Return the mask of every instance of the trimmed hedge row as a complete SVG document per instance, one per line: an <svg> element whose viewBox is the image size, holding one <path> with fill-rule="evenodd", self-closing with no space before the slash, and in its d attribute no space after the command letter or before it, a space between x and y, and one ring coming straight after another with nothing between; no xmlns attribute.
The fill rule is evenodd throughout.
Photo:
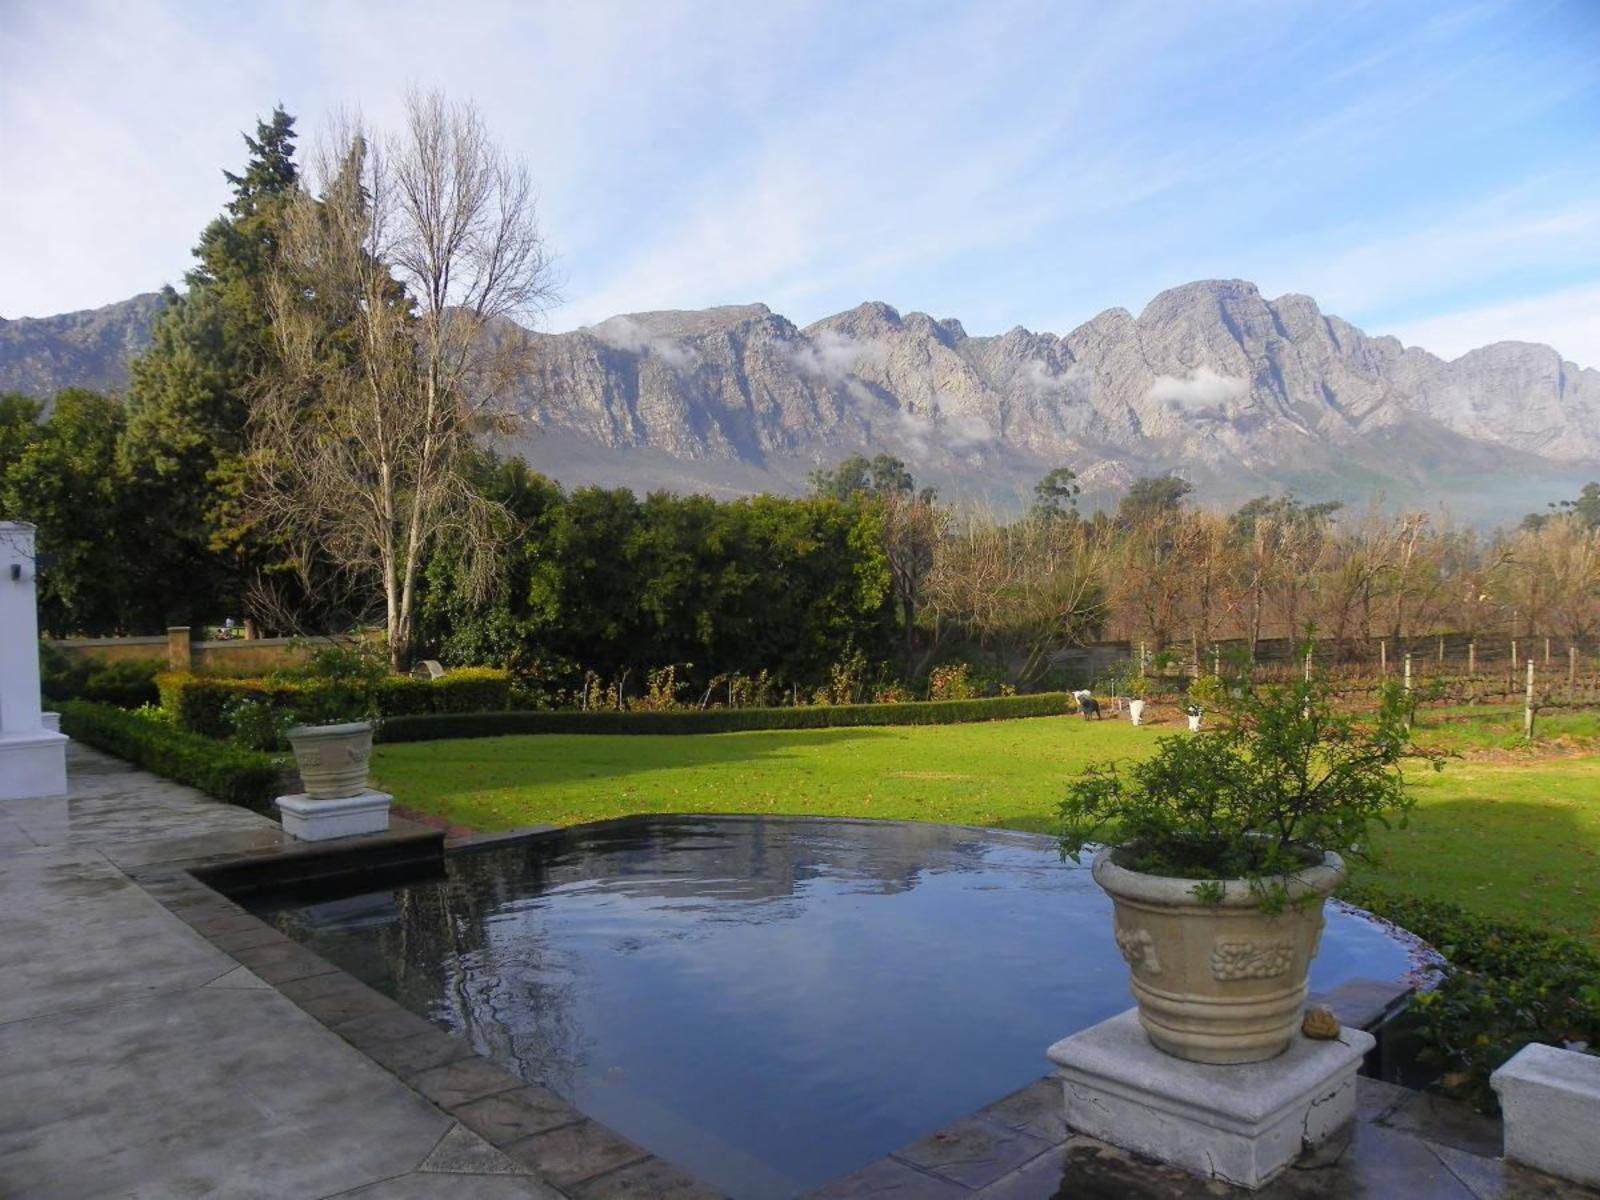
<svg viewBox="0 0 1600 1200"><path fill-rule="evenodd" d="M1067 693L1041 693L1029 695L955 701L764 708L731 708L660 711L515 711L399 716L385 721L376 735L381 742L402 742L531 734L645 734L668 735L871 726L950 724L1060 715L1071 710Z"/></svg>
<svg viewBox="0 0 1600 1200"><path fill-rule="evenodd" d="M1480 916L1450 902L1396 894L1368 884L1343 887L1338 896L1404 928L1433 946L1447 961L1444 978L1435 990L1415 994L1409 1013L1422 1040L1424 1060L1439 1071L1444 1090L1487 1112L1497 1111L1497 1100L1489 1084L1490 1074L1527 1044L1540 1043L1560 1047L1584 1042L1592 1053L1600 1052L1600 952L1566 934L1536 926Z"/></svg>
<svg viewBox="0 0 1600 1200"><path fill-rule="evenodd" d="M74 700L60 703L61 730L72 737L167 778L192 786L216 799L274 816L272 801L280 792L281 763L270 755L241 750L209 738L180 730L143 716L106 705Z"/></svg>
<svg viewBox="0 0 1600 1200"><path fill-rule="evenodd" d="M305 697L323 686L315 680L278 680L193 675L186 673L165 673L155 677L161 704L183 730L213 738L227 738L233 731L225 710L239 699L256 699L290 711ZM378 711L385 718L431 714L471 713L503 710L509 706L510 680L506 671L484 668L454 669L437 679L427 680L404 676L385 677L378 685Z"/></svg>
<svg viewBox="0 0 1600 1200"><path fill-rule="evenodd" d="M125 708L135 708L158 701L158 691L153 678L167 667L164 660L155 659L108 661L101 658L76 658L45 644L40 654L42 695L52 703L80 699Z"/></svg>

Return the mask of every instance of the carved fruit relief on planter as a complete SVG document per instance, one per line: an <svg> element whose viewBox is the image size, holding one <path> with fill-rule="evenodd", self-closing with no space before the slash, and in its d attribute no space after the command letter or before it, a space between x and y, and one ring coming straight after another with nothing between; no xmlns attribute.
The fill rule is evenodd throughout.
<svg viewBox="0 0 1600 1200"><path fill-rule="evenodd" d="M1141 970L1150 975L1161 975L1161 968L1151 935L1145 929L1129 930L1118 927L1115 936L1118 947L1124 960L1134 969Z"/></svg>

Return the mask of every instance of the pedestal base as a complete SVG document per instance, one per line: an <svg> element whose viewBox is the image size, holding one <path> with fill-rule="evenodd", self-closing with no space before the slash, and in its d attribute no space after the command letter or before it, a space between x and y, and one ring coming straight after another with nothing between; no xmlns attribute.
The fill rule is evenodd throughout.
<svg viewBox="0 0 1600 1200"><path fill-rule="evenodd" d="M1490 1086L1497 1092L1503 1112L1505 1158L1592 1187L1600 1187L1600 1151L1595 1135L1600 1129L1600 1057L1540 1044L1529 1044L1491 1075Z"/></svg>
<svg viewBox="0 0 1600 1200"><path fill-rule="evenodd" d="M1375 1038L1363 1031L1344 1028L1338 1041L1314 1041L1297 1035L1282 1055L1260 1063L1222 1066L1192 1063L1167 1054L1152 1046L1133 1009L1054 1044L1047 1052L1064 1083L1065 1119L1073 1130L1203 1176L1250 1188L1262 1187L1307 1149L1321 1143L1355 1117L1355 1073Z"/></svg>
<svg viewBox="0 0 1600 1200"><path fill-rule="evenodd" d="M0 800L64 797L67 792L65 749L70 739L57 732L42 729L25 734L11 733L0 735Z"/></svg>
<svg viewBox="0 0 1600 1200"><path fill-rule="evenodd" d="M392 797L387 794L370 790L355 796L324 800L313 799L304 793L278 797L275 802L280 812L283 828L294 837L308 842L386 832L389 827L389 814Z"/></svg>

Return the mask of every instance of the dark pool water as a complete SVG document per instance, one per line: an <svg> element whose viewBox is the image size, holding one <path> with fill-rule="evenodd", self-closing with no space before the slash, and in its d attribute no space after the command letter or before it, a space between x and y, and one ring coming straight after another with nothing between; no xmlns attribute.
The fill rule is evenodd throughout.
<svg viewBox="0 0 1600 1200"><path fill-rule="evenodd" d="M1061 860L1050 838L942 826L796 819L663 817L634 819L448 856L445 877L332 901L270 907L263 915L348 971L471 1041L478 1051L566 1097L583 1111L739 1200L788 1197L855 1169L1045 1074L1048 1044L1130 1006L1126 970L1111 937L1109 903L1083 868ZM1311 985L1321 991L1350 978L1401 979L1413 965L1407 945L1358 915L1332 910Z"/></svg>

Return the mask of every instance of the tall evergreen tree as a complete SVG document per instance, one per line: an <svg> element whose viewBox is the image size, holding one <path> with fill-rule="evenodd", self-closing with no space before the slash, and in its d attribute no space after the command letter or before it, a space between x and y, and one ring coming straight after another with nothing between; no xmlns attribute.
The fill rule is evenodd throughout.
<svg viewBox="0 0 1600 1200"><path fill-rule="evenodd" d="M247 388L272 353L264 297L266 275L275 260L285 212L299 185L294 157L294 120L281 107L244 139L250 156L242 173L223 172L235 192L225 211L207 226L194 250L196 265L186 275L187 295L167 291L167 306L154 328L152 345L133 365L121 462L146 518L143 541L154 577L183 580L183 587L169 589L175 603L168 620L195 620L242 610L248 578L269 567L274 555L255 538L238 502L243 472Z"/></svg>

